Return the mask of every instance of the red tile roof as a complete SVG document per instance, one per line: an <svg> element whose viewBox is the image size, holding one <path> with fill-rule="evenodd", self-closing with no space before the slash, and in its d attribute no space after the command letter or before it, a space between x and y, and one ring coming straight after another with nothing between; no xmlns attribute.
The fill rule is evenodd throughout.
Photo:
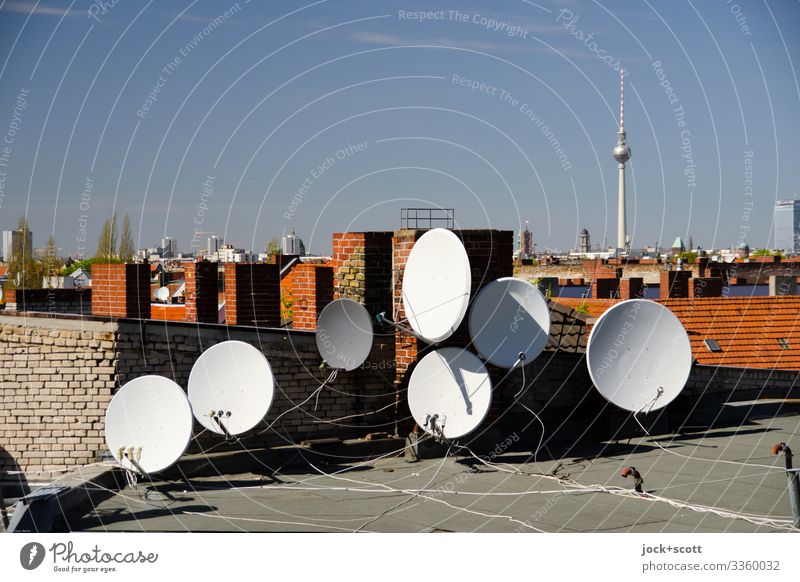
<svg viewBox="0 0 800 582"><path fill-rule="evenodd" d="M800 296L779 297L737 297L682 299L671 299L660 301L680 319L688 334L692 345L693 354L699 364L752 368L800 370ZM573 308L583 304L588 307L588 317L597 317L618 301L603 299L565 299L558 301ZM704 344L704 339L714 339L719 345L722 351L712 353ZM788 342L788 349L783 349L778 341L781 337Z"/></svg>

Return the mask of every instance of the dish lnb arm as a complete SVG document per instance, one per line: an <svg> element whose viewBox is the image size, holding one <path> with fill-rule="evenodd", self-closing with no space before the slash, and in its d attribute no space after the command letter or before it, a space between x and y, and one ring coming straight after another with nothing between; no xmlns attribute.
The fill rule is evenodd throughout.
<svg viewBox="0 0 800 582"><path fill-rule="evenodd" d="M387 316L385 311L376 315L375 318L378 324L394 328L409 334L422 341L429 343L433 343L420 336L412 329L394 321Z"/></svg>
<svg viewBox="0 0 800 582"><path fill-rule="evenodd" d="M441 424L439 421L440 417L439 414L427 414L423 428L428 429L428 432L433 435L436 440L444 439L444 429L446 421L446 416L441 416Z"/></svg>

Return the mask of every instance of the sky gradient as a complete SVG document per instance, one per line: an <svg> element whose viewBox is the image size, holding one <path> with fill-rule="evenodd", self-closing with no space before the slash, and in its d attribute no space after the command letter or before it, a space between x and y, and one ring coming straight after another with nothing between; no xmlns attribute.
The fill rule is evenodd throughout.
<svg viewBox="0 0 800 582"><path fill-rule="evenodd" d="M670 243L679 235L705 248L735 245L744 238L752 248L770 246L774 200L792 198L800 191L800 89L798 81L800 2L530 2L523 0L475 3L348 1L237 3L202 1L89 3L0 2L0 228L10 228L27 212L37 247L53 232L63 255L93 255L102 223L112 211L130 215L139 247L154 246L165 235L176 237L182 250L190 250L194 231L212 231L238 246L262 250L266 241L295 227L309 250L329 254L332 231L399 229L401 207L453 207L459 227L515 229L529 220L538 250L575 247L579 229L588 227L594 245L615 241L617 172L611 154L618 126L619 62L626 67L625 124L633 156L628 165L628 228L635 246Z"/></svg>

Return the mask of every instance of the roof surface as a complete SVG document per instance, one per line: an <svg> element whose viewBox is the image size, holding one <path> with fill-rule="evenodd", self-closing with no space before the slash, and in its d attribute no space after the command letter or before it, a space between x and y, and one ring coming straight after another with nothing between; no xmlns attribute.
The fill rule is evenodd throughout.
<svg viewBox="0 0 800 582"><path fill-rule="evenodd" d="M729 297L685 299L671 299L660 301L678 317L687 331L692 345L693 354L699 364L771 369L800 370L800 296L771 297ZM596 318L619 300L560 298L558 302L576 309L580 304L587 309L589 317ZM712 353L704 343L704 339L714 339L719 345L722 351ZM786 339L787 349L782 348L779 339Z"/></svg>

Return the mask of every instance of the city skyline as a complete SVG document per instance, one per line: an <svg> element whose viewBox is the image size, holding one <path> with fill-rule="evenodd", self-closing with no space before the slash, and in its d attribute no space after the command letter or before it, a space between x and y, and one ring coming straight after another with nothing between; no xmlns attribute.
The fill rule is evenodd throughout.
<svg viewBox="0 0 800 582"><path fill-rule="evenodd" d="M727 6L673 5L614 11L593 4L511 3L501 8L431 9L431 18L421 18L418 7L387 3L322 2L311 6L185 2L176 7L152 9L119 3L105 13L89 18L84 5L68 10L49 4L20 2L3 5L0 41L9 56L0 69L0 133L12 141L0 159L0 209L9 224L26 213L40 246L52 232L66 254L74 254L83 241L89 254L111 210L131 216L137 248L168 235L187 242L196 230L213 231L238 246L254 248L296 225L310 248L329 254L331 232L398 228L401 207L427 205L456 208L459 228L492 227L518 231L528 219L539 248L576 248L579 230L586 226L598 241L616 239L616 173L607 153L609 133L619 126L616 109L619 69L624 64L629 94L626 115L635 132L636 158L628 163L628 229L634 248L703 231L705 247L726 247L746 238L752 248L771 246L774 201L794 197L800 183L798 136L788 128L798 126L800 91L788 56L800 48L798 38L781 35L776 22L797 20L798 6L778 4L765 9L743 2L738 16ZM12 46L25 25L24 44Z"/></svg>

